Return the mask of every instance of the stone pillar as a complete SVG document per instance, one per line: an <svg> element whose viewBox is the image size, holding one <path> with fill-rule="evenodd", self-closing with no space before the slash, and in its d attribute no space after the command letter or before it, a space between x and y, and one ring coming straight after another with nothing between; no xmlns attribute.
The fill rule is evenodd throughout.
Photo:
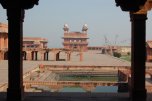
<svg viewBox="0 0 152 101"><path fill-rule="evenodd" d="M8 23L8 40L9 38L8 47L8 79L8 83L7 96L7 100L10 101L18 101L22 100L23 96L24 89L23 84L23 69L22 52L23 34L23 24L24 14L24 10L20 8L9 8L7 9Z"/></svg>
<svg viewBox="0 0 152 101"><path fill-rule="evenodd" d="M23 25L24 13L24 9L28 9L33 8L35 4L38 5L38 1L40 0L31 0L33 1L27 0L21 0L23 1L17 0L0 0L0 4L2 5L4 9L7 9L8 25L8 38L9 42L8 43L8 82L7 97L7 101L19 101L23 100L23 94L24 90L23 83L23 64L22 55L23 37Z"/></svg>
<svg viewBox="0 0 152 101"><path fill-rule="evenodd" d="M146 48L145 46L146 42L145 38L146 34L146 24L147 14L140 14L130 13L131 23L131 32L132 30L131 35L132 35L131 50L132 54L131 55L132 59L131 57L131 90L130 94L133 101L144 101L146 100L146 96L145 81L145 68L146 52Z"/></svg>
<svg viewBox="0 0 152 101"><path fill-rule="evenodd" d="M26 51L26 59L28 60L32 60L32 52L30 51Z"/></svg>
<svg viewBox="0 0 152 101"><path fill-rule="evenodd" d="M40 52L41 60L42 61L44 61L44 51L42 51Z"/></svg>
<svg viewBox="0 0 152 101"><path fill-rule="evenodd" d="M56 61L56 54L58 53L54 52L53 51L54 55L54 61Z"/></svg>

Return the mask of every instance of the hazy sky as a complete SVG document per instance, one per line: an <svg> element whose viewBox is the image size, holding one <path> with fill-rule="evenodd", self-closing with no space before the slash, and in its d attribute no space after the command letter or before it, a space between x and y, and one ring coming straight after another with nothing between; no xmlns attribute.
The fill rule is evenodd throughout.
<svg viewBox="0 0 152 101"><path fill-rule="evenodd" d="M125 45L130 43L131 30L129 14L128 12L122 12L120 8L115 6L115 4L114 0L40 0L39 5L34 7L33 9L27 10L26 11L24 23L24 36L33 37L41 37L48 38L49 43L48 44L49 47L64 47L62 46L63 38L62 40L63 34L63 26L66 22L69 26L71 31L81 31L84 24L88 24L89 29L88 32L88 36L90 39L88 40L89 44L89 46L100 46L105 44L105 41L104 36L106 36L109 41L109 45L111 42L111 44L115 43ZM152 31L150 28L152 25L152 14L151 11L148 15L147 26L147 40L152 40ZM7 23L7 19L5 10L0 6L0 22Z"/></svg>

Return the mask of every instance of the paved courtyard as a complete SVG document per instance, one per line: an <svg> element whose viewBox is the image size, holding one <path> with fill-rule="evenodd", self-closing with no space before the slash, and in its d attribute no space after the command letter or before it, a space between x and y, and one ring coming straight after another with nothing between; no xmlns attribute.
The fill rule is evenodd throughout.
<svg viewBox="0 0 152 101"><path fill-rule="evenodd" d="M47 61L24 61L23 64L23 73L25 73L37 67L38 67L39 64L52 65L72 65L89 66L130 66L130 62L108 55L101 54L101 52L99 51L90 51L83 53L84 59L83 57L83 61L81 61L79 60L80 56L79 58L79 53L72 53L71 60L72 61L55 61L51 60ZM8 61L6 60L0 60L0 84L6 82L7 82L8 68ZM60 59L66 59L66 55L63 53L60 54ZM152 66L152 63L147 63L147 66Z"/></svg>
<svg viewBox="0 0 152 101"><path fill-rule="evenodd" d="M23 68L24 68L23 72L25 73L37 67L38 67L39 64L54 65L72 65L89 66L130 66L130 62L123 60L107 55L102 54L98 51L90 51L83 54L84 56L83 61L80 62L79 59L79 53L73 53L71 59L71 61L51 61L53 60L47 61L24 61L23 64ZM100 93L92 95L82 94L73 94L72 96L72 93L66 94L61 94L63 93L58 94L52 93L44 93L46 94L40 93L41 94L29 93L31 94L26 93L25 96L25 101L51 101L49 100L54 101L129 101L129 96L128 94L124 94L116 93L115 94L109 93L104 93L100 94ZM0 63L0 84L7 82L8 68L8 61L1 60ZM0 101L5 101L6 95L6 93L0 93ZM152 101L151 94L148 94L148 96L147 101ZM66 59L66 58L65 54L61 54L60 60L61 59ZM146 65L148 66L152 66L152 63L147 63ZM80 95L78 96L73 96L75 95Z"/></svg>

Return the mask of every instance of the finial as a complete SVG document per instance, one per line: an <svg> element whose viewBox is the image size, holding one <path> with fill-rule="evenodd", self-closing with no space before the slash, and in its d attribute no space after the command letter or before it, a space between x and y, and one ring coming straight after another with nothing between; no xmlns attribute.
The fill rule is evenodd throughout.
<svg viewBox="0 0 152 101"><path fill-rule="evenodd" d="M64 33L68 33L69 29L69 28L68 24L64 24L63 31L64 29Z"/></svg>
<svg viewBox="0 0 152 101"><path fill-rule="evenodd" d="M84 24L82 30L83 33L86 33L88 29L88 25L86 24Z"/></svg>

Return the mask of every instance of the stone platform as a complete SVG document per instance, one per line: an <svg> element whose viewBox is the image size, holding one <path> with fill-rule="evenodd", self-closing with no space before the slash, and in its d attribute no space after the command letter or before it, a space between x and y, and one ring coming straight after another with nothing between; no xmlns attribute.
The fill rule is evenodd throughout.
<svg viewBox="0 0 152 101"><path fill-rule="evenodd" d="M131 101L129 97L129 94L127 93L49 93L45 92L43 93L25 93L25 96L23 101ZM0 101L6 101L6 93L0 93ZM152 101L152 93L148 93L147 96L147 100L145 101Z"/></svg>

